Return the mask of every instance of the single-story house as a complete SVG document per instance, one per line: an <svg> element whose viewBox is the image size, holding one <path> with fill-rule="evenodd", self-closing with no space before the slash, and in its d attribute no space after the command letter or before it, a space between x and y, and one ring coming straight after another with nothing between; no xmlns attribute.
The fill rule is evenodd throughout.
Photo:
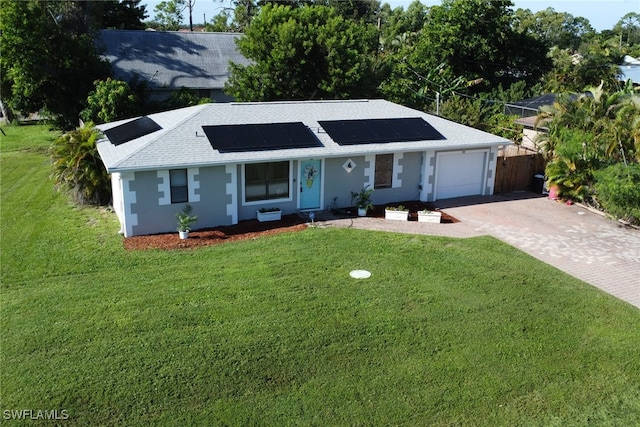
<svg viewBox="0 0 640 427"><path fill-rule="evenodd" d="M150 98L159 101L166 99L172 92L184 87L197 91L198 96L220 102L228 102L233 100L222 91L229 76L229 61L247 66L249 61L238 51L235 40L243 35L236 33L186 32L124 30L101 30L96 42L98 52L111 64L114 78L129 82L135 79L146 82Z"/></svg>
<svg viewBox="0 0 640 427"><path fill-rule="evenodd" d="M547 130L543 123L536 126L537 116L541 107L555 104L558 94L543 94L543 95L505 104L504 114L520 116L515 120L515 124L523 126L523 134L521 147L539 153L540 149L536 141L540 132L544 132Z"/></svg>
<svg viewBox="0 0 640 427"><path fill-rule="evenodd" d="M240 220L256 218L257 210L264 208L280 208L283 214L351 206L351 192L367 187L374 188L372 200L375 205L410 200L431 201L461 196L493 194L498 147L512 143L506 139L384 100L349 100L345 101L308 101L205 104L99 125L104 135L97 143L99 154L112 178L114 209L121 223L123 235L130 236L176 231L176 214L188 202L198 217L197 228L236 224Z"/></svg>

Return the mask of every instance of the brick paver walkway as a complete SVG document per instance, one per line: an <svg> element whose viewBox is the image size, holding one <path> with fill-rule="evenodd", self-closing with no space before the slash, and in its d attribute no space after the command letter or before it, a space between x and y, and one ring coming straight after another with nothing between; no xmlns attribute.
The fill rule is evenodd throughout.
<svg viewBox="0 0 640 427"><path fill-rule="evenodd" d="M416 234L438 235L463 238L484 235L491 235L559 269L633 305L640 308L640 230L630 228L577 205L568 205L526 192L516 192L504 195L460 198L436 202L437 206L462 222L451 224L434 224L411 222L387 221L376 218L360 218L327 220L326 224L335 226Z"/></svg>

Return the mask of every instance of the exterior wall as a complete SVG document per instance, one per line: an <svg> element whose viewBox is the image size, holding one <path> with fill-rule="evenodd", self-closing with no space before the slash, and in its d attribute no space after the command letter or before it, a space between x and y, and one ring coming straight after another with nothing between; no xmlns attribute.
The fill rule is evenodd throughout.
<svg viewBox="0 0 640 427"><path fill-rule="evenodd" d="M112 196L112 200L113 208L119 220L121 227L119 233L124 235L125 229L124 200L123 196L122 179L120 173L113 173L111 176Z"/></svg>
<svg viewBox="0 0 640 427"><path fill-rule="evenodd" d="M364 187L374 188L375 164L375 155L357 156L347 158L339 158L325 159L325 204L340 208L352 206L351 193L359 191ZM392 181L392 188L374 189L371 199L374 204L382 204L410 200L416 200L419 196L419 188L421 180L421 168L423 153L418 152L410 153L394 153L394 161ZM349 173L343 167L349 160L355 164L355 168Z"/></svg>
<svg viewBox="0 0 640 427"><path fill-rule="evenodd" d="M279 207L285 215L298 211L300 161L290 161L290 193L288 199L253 202L244 202L244 168L242 164L187 169L188 197L198 221L194 225L194 229L236 224L239 220L256 219L256 209ZM113 174L114 208L121 222L125 236L174 232L177 224L175 216L186 203L172 203L168 170ZM372 203L380 205L409 200L432 201L434 196L436 151L394 153L392 188L375 189L372 194ZM343 208L352 206L351 192L357 192L365 186L373 187L375 172L375 155L323 159L322 163L323 197L325 208L335 207ZM482 190L485 194L493 194L497 156L497 147L492 147L488 152Z"/></svg>
<svg viewBox="0 0 640 427"><path fill-rule="evenodd" d="M137 224L127 224L126 236L162 233L176 231L176 214L183 208L186 203L171 203L170 193L169 170L152 171L136 172L129 185L136 201L130 201L131 209L137 220ZM227 194L227 183L232 182L232 178L223 165L218 167L196 168L187 168L189 201L193 208L193 214L198 215L198 220L192 228L196 229L234 224L233 212L228 213L228 206L231 202L232 196Z"/></svg>
<svg viewBox="0 0 640 427"><path fill-rule="evenodd" d="M523 131L522 146L538 152L540 151L536 142L540 132L536 130L524 128Z"/></svg>
<svg viewBox="0 0 640 427"><path fill-rule="evenodd" d="M488 156L488 161L486 177L486 181L483 195L493 195L495 187L495 180L497 164L498 152L498 147L491 147Z"/></svg>

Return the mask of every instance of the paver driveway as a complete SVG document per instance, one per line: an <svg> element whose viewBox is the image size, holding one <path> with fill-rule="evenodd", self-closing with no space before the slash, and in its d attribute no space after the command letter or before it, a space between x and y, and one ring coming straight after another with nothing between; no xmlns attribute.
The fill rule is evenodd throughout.
<svg viewBox="0 0 640 427"><path fill-rule="evenodd" d="M640 231L606 218L577 205L568 205L528 192L515 192L501 195L450 199L436 202L437 206L462 222L452 224L434 224L388 221L372 218L356 218L351 225L344 220L335 221L335 225L410 233L442 235L456 237L468 237L488 234L516 247L536 258L640 308Z"/></svg>

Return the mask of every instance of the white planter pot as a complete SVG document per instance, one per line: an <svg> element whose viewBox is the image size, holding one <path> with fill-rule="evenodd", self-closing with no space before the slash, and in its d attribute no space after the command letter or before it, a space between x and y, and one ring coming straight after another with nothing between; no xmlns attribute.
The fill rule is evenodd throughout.
<svg viewBox="0 0 640 427"><path fill-rule="evenodd" d="M358 216L362 217L366 216L367 212L367 209L363 208L358 208Z"/></svg>
<svg viewBox="0 0 640 427"><path fill-rule="evenodd" d="M274 221L280 220L282 212L280 210L276 211L264 212L260 212L258 209L257 214L257 218L259 222Z"/></svg>
<svg viewBox="0 0 640 427"><path fill-rule="evenodd" d="M181 240L187 239L189 236L189 231L179 231L179 235Z"/></svg>
<svg viewBox="0 0 640 427"><path fill-rule="evenodd" d="M386 210L385 208L385 219L392 220L407 221L408 219L409 211L407 210L398 211L396 210Z"/></svg>
<svg viewBox="0 0 640 427"><path fill-rule="evenodd" d="M429 213L422 212L418 212L418 220L419 222L440 223L441 221L441 212L427 212Z"/></svg>

